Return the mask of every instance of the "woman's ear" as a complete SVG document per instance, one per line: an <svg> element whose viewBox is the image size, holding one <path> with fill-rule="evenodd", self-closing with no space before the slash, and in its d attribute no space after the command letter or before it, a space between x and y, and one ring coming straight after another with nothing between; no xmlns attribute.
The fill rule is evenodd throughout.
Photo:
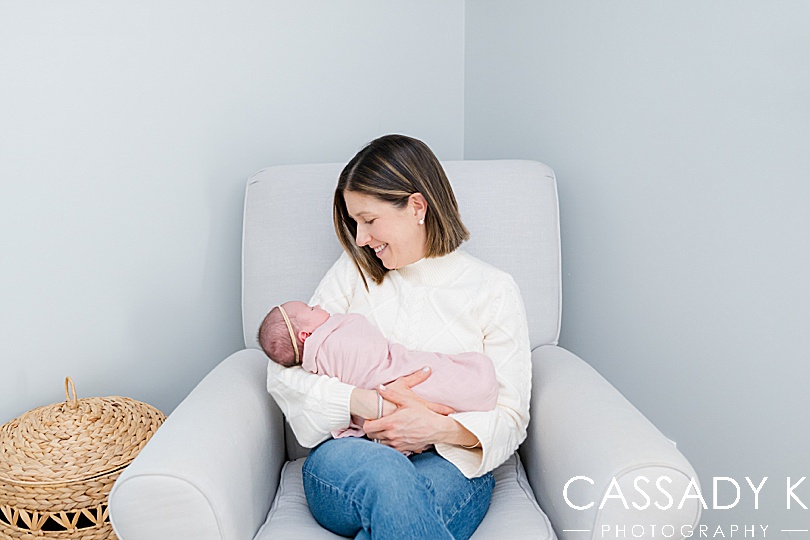
<svg viewBox="0 0 810 540"><path fill-rule="evenodd" d="M428 204L424 196L421 193L417 192L409 195L409 205L412 209L414 213L414 217L418 219L422 219L424 218L428 208Z"/></svg>

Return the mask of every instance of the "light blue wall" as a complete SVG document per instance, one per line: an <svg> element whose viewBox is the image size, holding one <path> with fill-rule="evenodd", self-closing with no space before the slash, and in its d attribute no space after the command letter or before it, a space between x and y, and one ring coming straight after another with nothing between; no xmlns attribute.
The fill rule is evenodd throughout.
<svg viewBox="0 0 810 540"><path fill-rule="evenodd" d="M444 160L463 157L463 0L407 2L239 0L35 1L0 2L0 339L0 424L31 408L65 399L62 386L65 375L74 377L79 396L124 394L151 403L168 412L218 361L243 346L240 309L240 265L242 197L247 176L262 167L281 163L347 161L364 143L386 132L404 132L427 140Z"/></svg>
<svg viewBox="0 0 810 540"><path fill-rule="evenodd" d="M466 4L465 158L471 159L512 157L538 159L552 166L558 174L562 217L564 300L561 344L589 361L680 447L698 470L710 505L712 476L733 476L743 484L743 498L734 510L706 511L705 524L771 523L768 537L785 538L778 528L810 528L809 511L786 512L786 476L810 476L810 222L810 3L802 1L651 2L647 0L600 2L576 0L542 2L469 0ZM770 476L756 512L744 477ZM796 490L810 503L810 485Z"/></svg>

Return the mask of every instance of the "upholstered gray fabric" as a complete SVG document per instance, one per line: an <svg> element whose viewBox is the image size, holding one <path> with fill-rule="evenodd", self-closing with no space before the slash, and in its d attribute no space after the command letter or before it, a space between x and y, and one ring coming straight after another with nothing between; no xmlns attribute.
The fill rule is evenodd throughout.
<svg viewBox="0 0 810 540"><path fill-rule="evenodd" d="M173 412L129 467L121 475L110 493L110 515L116 534L123 540L251 539L264 520L276 490L279 471L284 461L284 418L265 388L267 359L258 349L245 349L230 356L209 373Z"/></svg>
<svg viewBox="0 0 810 540"><path fill-rule="evenodd" d="M642 526L648 532L651 525L697 525L702 509L695 498L688 499L681 509L676 508L690 481L696 474L686 459L667 438L594 369L565 349L548 345L533 350L533 395L530 412L531 416L527 439L519 451L538 500L554 524L565 523L567 529L593 530L594 537L600 537L602 525L628 524ZM662 512L653 504L641 512L631 505L640 496L632 483L639 476L649 479L652 484L639 484L650 496L666 505L666 501L653 483L664 475L672 481L663 485L675 498L674 507ZM572 485L572 502L582 506L595 502L588 510L578 510L564 503L563 488L570 478L586 476L594 481L593 485L581 480ZM629 502L627 509L614 497L600 510L600 503L614 477ZM642 507L645 501L637 500Z"/></svg>
<svg viewBox="0 0 810 540"><path fill-rule="evenodd" d="M635 511L616 504L598 507L613 478L629 494L635 475L672 477L671 493L682 493L695 472L681 453L614 388L582 360L555 345L559 335L561 277L556 185L553 172L538 162L505 161L501 162L452 162L444 164L456 192L464 220L473 236L464 249L514 275L526 304L533 355L533 393L528 438L519 451L526 471L514 457L496 470L497 486L492 506L474 538L554 539L549 522L561 540L601 539L601 526L665 525L679 526L698 524L701 507L691 498L682 509ZM266 357L251 347L234 354L216 367L185 399L114 486L109 499L111 520L121 540L185 540L189 538L228 540L280 538L332 538L330 534L316 527L302 498L299 461L281 467L287 459L304 455L289 432L285 437L284 419L265 389ZM245 204L243 259L243 322L246 345L253 347L260 319L273 304L292 298L307 299L325 271L341 254L331 226L331 196L341 164L271 167L249 179ZM588 510L576 510L562 500L563 485L573 476L588 476L594 483L578 482L571 492L578 502L597 501ZM532 491L547 516L538 510Z"/></svg>

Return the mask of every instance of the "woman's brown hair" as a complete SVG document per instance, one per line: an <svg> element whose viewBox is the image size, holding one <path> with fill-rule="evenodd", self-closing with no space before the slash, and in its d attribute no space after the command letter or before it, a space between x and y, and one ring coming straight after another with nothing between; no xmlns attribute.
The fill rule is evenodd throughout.
<svg viewBox="0 0 810 540"><path fill-rule="evenodd" d="M425 218L426 238L425 257L436 257L451 253L469 238L469 232L462 222L452 188L446 175L437 158L426 144L416 139L402 135L386 135L373 141L357 153L341 172L334 195L333 218L338 239L357 267L367 288L365 273L377 284L381 284L388 270L369 246L358 247L356 243L357 224L348 213L343 192L349 191L370 196L389 203L400 209L406 207L410 194L419 193L427 200L428 208Z"/></svg>

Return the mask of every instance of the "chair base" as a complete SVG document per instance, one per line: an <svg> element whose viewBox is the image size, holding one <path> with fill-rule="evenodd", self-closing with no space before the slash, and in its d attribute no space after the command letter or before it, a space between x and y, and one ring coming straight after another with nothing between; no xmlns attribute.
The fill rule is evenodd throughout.
<svg viewBox="0 0 810 540"><path fill-rule="evenodd" d="M514 455L494 471L496 483L490 508L485 518L472 538L478 540L503 538L506 530L512 539L553 540L557 538L548 519L537 504L518 455ZM305 457L284 464L277 493L266 522L259 531L254 540L334 540L343 538L324 529L316 522L309 510L303 490L302 469Z"/></svg>

